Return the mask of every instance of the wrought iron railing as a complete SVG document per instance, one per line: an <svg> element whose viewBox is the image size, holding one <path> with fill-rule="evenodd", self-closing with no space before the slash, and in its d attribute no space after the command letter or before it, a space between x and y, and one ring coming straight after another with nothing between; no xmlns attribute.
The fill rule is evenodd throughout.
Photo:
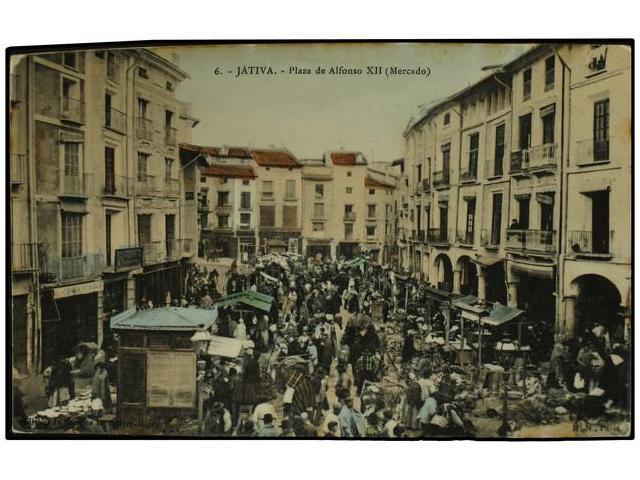
<svg viewBox="0 0 640 480"><path fill-rule="evenodd" d="M482 229L481 234L481 242L482 246L489 247L496 247L500 245L501 241L500 236L500 232L498 229L494 230L486 229Z"/></svg>
<svg viewBox="0 0 640 480"><path fill-rule="evenodd" d="M155 176L146 174L139 173L137 177L136 188L136 193L140 195L156 195L158 192L158 188Z"/></svg>
<svg viewBox="0 0 640 480"><path fill-rule="evenodd" d="M614 231L607 231L600 234L589 230L587 231L575 230L569 232L569 246L574 253L610 254L610 240L613 236Z"/></svg>
<svg viewBox="0 0 640 480"><path fill-rule="evenodd" d="M69 121L76 123L84 123L85 119L85 113L84 102L78 99L67 96L61 96L61 119Z"/></svg>
<svg viewBox="0 0 640 480"><path fill-rule="evenodd" d="M177 133L177 129L172 127L165 127L165 145L170 146L174 146L176 145Z"/></svg>
<svg viewBox="0 0 640 480"><path fill-rule="evenodd" d="M22 272L35 269L37 252L37 244L33 243L25 243L21 244L12 244L11 249L11 266L13 272Z"/></svg>
<svg viewBox="0 0 640 480"><path fill-rule="evenodd" d="M15 154L11 153L10 156L10 178L12 184L22 184L26 182L27 178L27 156L23 154Z"/></svg>
<svg viewBox="0 0 640 480"><path fill-rule="evenodd" d="M449 234L446 229L434 228L428 228L427 238L428 242L433 243L449 243Z"/></svg>
<svg viewBox="0 0 640 480"><path fill-rule="evenodd" d="M111 107L105 110L105 119L104 123L105 127L109 128L120 133L126 133L126 113Z"/></svg>
<svg viewBox="0 0 640 480"><path fill-rule="evenodd" d="M93 174L71 174L63 173L61 180L61 194L65 196L70 196L87 197L91 195L91 182L93 178Z"/></svg>
<svg viewBox="0 0 640 480"><path fill-rule="evenodd" d="M140 244L143 249L143 261L145 265L161 262L163 259L164 254L163 243L162 241L153 241L151 242Z"/></svg>
<svg viewBox="0 0 640 480"><path fill-rule="evenodd" d="M467 245L473 245L474 241L474 232L472 231L462 230L458 230L456 234L456 242L460 244Z"/></svg>
<svg viewBox="0 0 640 480"><path fill-rule="evenodd" d="M610 156L610 143L609 139L596 139L593 138L585 140L577 142L577 164L587 164L608 161Z"/></svg>
<svg viewBox="0 0 640 480"><path fill-rule="evenodd" d="M97 254L89 254L77 256L63 257L56 256L43 258L40 264L41 271L45 277L44 281L47 283L52 283L83 278L92 278L98 276L102 271L105 265L105 258L104 254L99 253Z"/></svg>
<svg viewBox="0 0 640 480"><path fill-rule="evenodd" d="M438 171L434 172L433 177L433 183L434 187L444 186L448 186L450 183L450 173L447 169L443 171Z"/></svg>
<svg viewBox="0 0 640 480"><path fill-rule="evenodd" d="M145 140L153 140L153 124L152 120L142 117L138 117L137 122L136 134L138 138Z"/></svg>
<svg viewBox="0 0 640 480"><path fill-rule="evenodd" d="M130 177L123 176L106 173L102 190L102 194L108 196L116 196L129 197L132 193L132 182Z"/></svg>

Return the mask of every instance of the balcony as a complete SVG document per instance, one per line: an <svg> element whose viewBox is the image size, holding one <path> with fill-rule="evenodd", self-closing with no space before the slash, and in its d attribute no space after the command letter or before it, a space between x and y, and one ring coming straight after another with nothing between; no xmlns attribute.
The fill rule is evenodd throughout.
<svg viewBox="0 0 640 480"><path fill-rule="evenodd" d="M130 177L122 176L108 173L105 174L104 183L102 190L102 196L109 196L127 198L131 196L132 192L132 182Z"/></svg>
<svg viewBox="0 0 640 480"><path fill-rule="evenodd" d="M114 108L107 108L105 112L104 126L109 129L122 134L126 134L126 114Z"/></svg>
<svg viewBox="0 0 640 480"><path fill-rule="evenodd" d="M487 229L482 229L481 234L481 245L486 248L499 248L500 242L500 231L495 229L495 231Z"/></svg>
<svg viewBox="0 0 640 480"><path fill-rule="evenodd" d="M81 124L83 124L85 120L85 113L84 102L78 99L73 98L68 96L61 96L61 120Z"/></svg>
<svg viewBox="0 0 640 480"><path fill-rule="evenodd" d="M556 168L557 160L556 156L557 144L544 144L529 148L529 162L528 169L533 173L546 173L554 171Z"/></svg>
<svg viewBox="0 0 640 480"><path fill-rule="evenodd" d="M179 180L168 177L165 177L164 182L164 190L166 195L172 197L179 197L180 189Z"/></svg>
<svg viewBox="0 0 640 480"><path fill-rule="evenodd" d="M270 201L274 200L274 195L273 191L263 191L261 195L261 199L263 200Z"/></svg>
<svg viewBox="0 0 640 480"><path fill-rule="evenodd" d="M40 267L43 275L43 283L54 283L85 278L92 278L98 276L102 271L105 265L105 258L103 254L88 254L79 256L65 257L50 257L42 259Z"/></svg>
<svg viewBox="0 0 640 480"><path fill-rule="evenodd" d="M456 242L461 245L466 246L472 246L474 242L474 233L473 231L459 230L456 234Z"/></svg>
<svg viewBox="0 0 640 480"><path fill-rule="evenodd" d="M151 175L143 174L138 174L136 185L136 195L156 195L159 193L157 183L155 176Z"/></svg>
<svg viewBox="0 0 640 480"><path fill-rule="evenodd" d="M165 241L165 252L167 260L176 259L182 256L182 239L174 238L170 238Z"/></svg>
<svg viewBox="0 0 640 480"><path fill-rule="evenodd" d="M11 268L12 272L27 272L35 269L37 250L37 244L33 243L27 243L23 244L12 244L11 251Z"/></svg>
<svg viewBox="0 0 640 480"><path fill-rule="evenodd" d="M165 253L162 241L154 241L150 242L141 244L143 251L143 263L146 265L152 264L159 263L164 259L164 253Z"/></svg>
<svg viewBox="0 0 640 480"><path fill-rule="evenodd" d="M613 238L614 231L594 232L590 231L569 231L568 240L570 248L575 256L592 257L603 256L601 257L611 258L610 246L610 242Z"/></svg>
<svg viewBox="0 0 640 480"><path fill-rule="evenodd" d="M436 189L444 188L448 188L450 184L450 172L447 170L443 171L438 171L434 172L433 177L433 184Z"/></svg>
<svg viewBox="0 0 640 480"><path fill-rule="evenodd" d="M429 193L431 189L430 182L428 178L422 180L422 189L423 193Z"/></svg>
<svg viewBox="0 0 640 480"><path fill-rule="evenodd" d="M92 174L82 174L72 175L63 173L61 180L61 185L60 196L71 197L78 197L85 198L89 197L91 193L90 189L91 183L93 177Z"/></svg>
<svg viewBox="0 0 640 480"><path fill-rule="evenodd" d="M356 214L354 211L350 211L348 212L344 212L344 214L343 221L352 222L354 222L356 219Z"/></svg>
<svg viewBox="0 0 640 480"><path fill-rule="evenodd" d="M174 146L174 148L177 144L177 129L172 127L165 127L165 145L168 146Z"/></svg>
<svg viewBox="0 0 640 480"><path fill-rule="evenodd" d="M461 173L460 178L461 183L472 183L476 182L477 178L477 169L470 169Z"/></svg>
<svg viewBox="0 0 640 480"><path fill-rule="evenodd" d="M439 228L429 228L427 234L427 239L428 243L434 244L447 245L449 244L449 236L447 230L442 230Z"/></svg>
<svg viewBox="0 0 640 480"><path fill-rule="evenodd" d="M600 140L591 138L589 139L577 142L577 165L590 165L609 161L610 153L610 143L609 139L604 139Z"/></svg>
<svg viewBox="0 0 640 480"><path fill-rule="evenodd" d="M514 176L528 176L529 160L530 156L529 154L529 150L522 150L518 151L512 152L510 160L510 174Z"/></svg>
<svg viewBox="0 0 640 480"><path fill-rule="evenodd" d="M27 179L26 171L27 173L27 156L23 154L10 154L10 172L11 184L14 185L24 184Z"/></svg>
<svg viewBox="0 0 640 480"><path fill-rule="evenodd" d="M119 73L120 69L118 64L112 60L108 60L107 62L106 69L107 78L112 81L117 82L119 77Z"/></svg>
<svg viewBox="0 0 640 480"><path fill-rule="evenodd" d="M418 230L417 233L417 240L420 242L426 243L427 241L427 231L425 230Z"/></svg>
<svg viewBox="0 0 640 480"><path fill-rule="evenodd" d="M536 253L551 254L555 253L557 249L556 242L556 231L534 230L513 230L509 229L507 233L506 245L507 249L511 250Z"/></svg>
<svg viewBox="0 0 640 480"><path fill-rule="evenodd" d="M152 120L142 117L138 117L137 122L136 134L139 139L151 141L153 138L153 124Z"/></svg>

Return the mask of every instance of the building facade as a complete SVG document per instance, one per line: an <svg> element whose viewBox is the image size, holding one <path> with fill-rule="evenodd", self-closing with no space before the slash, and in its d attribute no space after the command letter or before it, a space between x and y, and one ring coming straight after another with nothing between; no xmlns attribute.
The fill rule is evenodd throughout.
<svg viewBox="0 0 640 480"><path fill-rule="evenodd" d="M27 374L37 373L59 355L67 355L79 341L102 342L106 317L133 305L138 294L160 302L161 293L153 292L146 268L166 268L169 262L179 262L190 255L190 244L184 241L181 219L182 172L177 147L181 137L187 135L194 123L175 96L175 88L187 76L178 67L144 48L38 54L22 57L12 66L11 141L13 314L16 363Z"/></svg>
<svg viewBox="0 0 640 480"><path fill-rule="evenodd" d="M467 88L426 109L405 131L405 158L396 164L403 171L395 201L401 205L398 231L401 266L428 281L431 286L455 294L470 294L524 309L547 346L556 338L570 337L596 321L607 322L612 329L628 335L630 306L631 246L629 240L631 232L631 204L630 52L619 45L544 45L531 50ZM623 214L611 216L612 207Z"/></svg>

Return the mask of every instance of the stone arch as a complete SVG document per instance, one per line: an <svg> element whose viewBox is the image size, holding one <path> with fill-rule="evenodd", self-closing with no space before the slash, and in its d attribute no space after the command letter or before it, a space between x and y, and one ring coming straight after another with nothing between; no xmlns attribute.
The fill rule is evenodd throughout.
<svg viewBox="0 0 640 480"><path fill-rule="evenodd" d="M453 287L453 265L448 255L442 253L434 257L433 264L432 274L430 277L430 283L441 290L452 291Z"/></svg>
<svg viewBox="0 0 640 480"><path fill-rule="evenodd" d="M456 288L458 286L458 293L465 295L471 295L478 296L478 281L477 266L468 255L462 255L457 259L456 266L456 271L455 275L459 277L454 283Z"/></svg>
<svg viewBox="0 0 640 480"><path fill-rule="evenodd" d="M574 294L566 301L573 302L574 332L579 335L587 330L591 330L596 323L602 324L617 337L624 334L623 330L624 324L621 307L623 302L623 294L613 281L603 276L595 274L582 274L573 279L570 284L570 293Z"/></svg>

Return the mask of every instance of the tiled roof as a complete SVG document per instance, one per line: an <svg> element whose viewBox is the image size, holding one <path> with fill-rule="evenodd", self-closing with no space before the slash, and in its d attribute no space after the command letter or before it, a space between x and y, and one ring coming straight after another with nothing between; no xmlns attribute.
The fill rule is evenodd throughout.
<svg viewBox="0 0 640 480"><path fill-rule="evenodd" d="M230 157L245 158L251 158L251 155L248 149L244 148L236 147L228 147L226 156Z"/></svg>
<svg viewBox="0 0 640 480"><path fill-rule="evenodd" d="M217 317L217 309L210 310L190 307L186 308L182 307L163 307L143 310L136 310L132 308L110 318L110 325L112 329L147 330L196 330L199 325L204 325L206 329L211 326L215 321Z"/></svg>
<svg viewBox="0 0 640 480"><path fill-rule="evenodd" d="M332 152L330 155L332 161L334 165L347 166L351 166L356 165L357 157L357 153L352 153Z"/></svg>
<svg viewBox="0 0 640 480"><path fill-rule="evenodd" d="M370 188L396 188L392 185L384 182L382 182L371 177L367 176L365 179L365 187Z"/></svg>
<svg viewBox="0 0 640 480"><path fill-rule="evenodd" d="M220 147L199 146L191 144L181 143L179 148L183 150L188 150L194 152L203 153L209 155L218 155L220 151Z"/></svg>
<svg viewBox="0 0 640 480"><path fill-rule="evenodd" d="M202 174L206 176L233 178L239 178L252 179L256 177L252 167L248 166L228 165L213 165L204 169Z"/></svg>
<svg viewBox="0 0 640 480"><path fill-rule="evenodd" d="M259 166L268 167L291 168L301 168L302 166L293 155L286 151L282 150L251 150L251 153L255 161Z"/></svg>

